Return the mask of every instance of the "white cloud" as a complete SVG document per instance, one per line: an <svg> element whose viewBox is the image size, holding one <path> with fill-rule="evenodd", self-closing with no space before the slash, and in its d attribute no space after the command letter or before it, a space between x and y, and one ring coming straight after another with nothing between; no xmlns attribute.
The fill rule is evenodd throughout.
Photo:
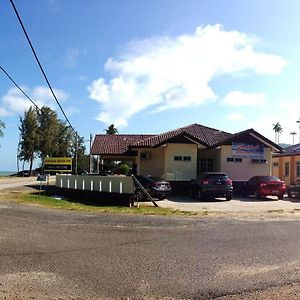
<svg viewBox="0 0 300 300"><path fill-rule="evenodd" d="M22 94L20 90L15 87L8 89L6 94L2 98L2 102L0 102L0 116L6 116L18 114L23 114L25 110L29 109L29 107L34 105ZM47 106L53 109L57 108L57 105L48 87L42 86L38 86L32 89L25 86L21 86L22 90L31 98L38 107ZM70 96L62 90L58 89L54 89L54 92L60 102L64 101Z"/></svg>
<svg viewBox="0 0 300 300"><path fill-rule="evenodd" d="M231 121L240 121L244 120L244 115L243 113L235 112L236 113L232 113L226 116L226 120L227 119Z"/></svg>
<svg viewBox="0 0 300 300"><path fill-rule="evenodd" d="M262 106L266 104L266 95L263 93L245 93L238 91L232 91L224 97L223 101L220 103L225 104L231 106Z"/></svg>
<svg viewBox="0 0 300 300"><path fill-rule="evenodd" d="M117 127L126 126L129 119L135 114L146 109L150 109L155 112L176 108L196 106L215 100L217 96L210 85L210 81L219 75L256 74L278 74L286 64L285 60L276 55L261 52L254 50L255 40L247 35L236 31L224 31L220 25L198 27L194 34L177 36L173 38L168 37L147 39L130 43L124 52L117 58L109 58L105 65L106 70L113 77L109 80L100 78L92 82L88 88L90 98L100 103L101 111L97 119L106 123L114 123Z"/></svg>

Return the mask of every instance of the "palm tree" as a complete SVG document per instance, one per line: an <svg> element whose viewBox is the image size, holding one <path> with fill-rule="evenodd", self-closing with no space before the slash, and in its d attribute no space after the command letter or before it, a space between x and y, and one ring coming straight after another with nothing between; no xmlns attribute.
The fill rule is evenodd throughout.
<svg viewBox="0 0 300 300"><path fill-rule="evenodd" d="M3 137L4 135L3 129L5 129L5 123L0 120L0 137Z"/></svg>
<svg viewBox="0 0 300 300"><path fill-rule="evenodd" d="M5 123L0 120L0 137L3 137L4 134L2 129L6 128L5 127Z"/></svg>
<svg viewBox="0 0 300 300"><path fill-rule="evenodd" d="M113 135L118 133L118 129L114 127L114 124L110 124L112 125L109 125L107 129L104 129L105 132L106 130L106 134Z"/></svg>
<svg viewBox="0 0 300 300"><path fill-rule="evenodd" d="M279 122L275 123L277 124L271 124L273 125L273 129L275 133L275 143L279 144L279 135L282 133L283 129Z"/></svg>
<svg viewBox="0 0 300 300"><path fill-rule="evenodd" d="M297 133L294 131L290 132L290 136L291 134L292 136L293 146L294 144L294 137Z"/></svg>

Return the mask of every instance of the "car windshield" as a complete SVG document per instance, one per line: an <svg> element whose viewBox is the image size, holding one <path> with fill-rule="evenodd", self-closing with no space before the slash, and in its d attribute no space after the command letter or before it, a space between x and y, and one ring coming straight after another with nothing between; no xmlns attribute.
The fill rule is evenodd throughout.
<svg viewBox="0 0 300 300"><path fill-rule="evenodd" d="M228 176L224 174L208 174L204 177L207 179L214 180L214 179L218 180L223 179L221 180L228 179Z"/></svg>
<svg viewBox="0 0 300 300"><path fill-rule="evenodd" d="M275 176L261 176L260 178L259 176L259 181L264 182L279 181L281 180L277 177Z"/></svg>
<svg viewBox="0 0 300 300"><path fill-rule="evenodd" d="M152 176L147 176L148 179L152 181L160 182L161 181L165 181L163 179L158 177Z"/></svg>

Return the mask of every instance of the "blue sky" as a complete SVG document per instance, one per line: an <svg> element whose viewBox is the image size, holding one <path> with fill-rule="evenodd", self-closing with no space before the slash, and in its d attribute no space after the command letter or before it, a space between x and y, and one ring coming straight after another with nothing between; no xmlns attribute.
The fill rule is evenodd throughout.
<svg viewBox="0 0 300 300"><path fill-rule="evenodd" d="M299 85L300 73L299 39L300 5L299 0L248 0L200 0L113 0L107 1L59 0L14 0L17 8L48 77L69 119L78 132L88 140L90 134L102 133L109 124L114 123L121 133L158 133L195 123L234 133L245 129L252 128L274 141L273 123L279 122L284 127L279 142L292 143L290 132L296 131L295 142L299 142L299 128L296 122L300 117ZM46 86L9 1L0 1L0 63L37 104L50 106L62 117ZM6 123L5 136L0 139L0 170L15 170L18 135L19 118L30 105L1 72L0 77L0 119Z"/></svg>

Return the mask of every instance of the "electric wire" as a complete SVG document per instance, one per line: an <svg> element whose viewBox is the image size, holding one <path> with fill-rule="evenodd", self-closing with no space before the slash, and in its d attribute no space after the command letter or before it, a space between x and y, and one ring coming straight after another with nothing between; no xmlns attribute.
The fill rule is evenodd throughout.
<svg viewBox="0 0 300 300"><path fill-rule="evenodd" d="M78 135L77 131L74 128L70 122L62 107L57 98L45 72L42 66L34 48L29 37L21 19L21 18L13 1L14 0L9 0L12 6L24 33L32 51L38 65L41 71L54 98L61 111L65 118L68 123L75 133Z"/></svg>
<svg viewBox="0 0 300 300"><path fill-rule="evenodd" d="M40 109L36 103L26 94L23 90L14 80L0 64L0 68L4 73L10 80L22 93L40 112Z"/></svg>

